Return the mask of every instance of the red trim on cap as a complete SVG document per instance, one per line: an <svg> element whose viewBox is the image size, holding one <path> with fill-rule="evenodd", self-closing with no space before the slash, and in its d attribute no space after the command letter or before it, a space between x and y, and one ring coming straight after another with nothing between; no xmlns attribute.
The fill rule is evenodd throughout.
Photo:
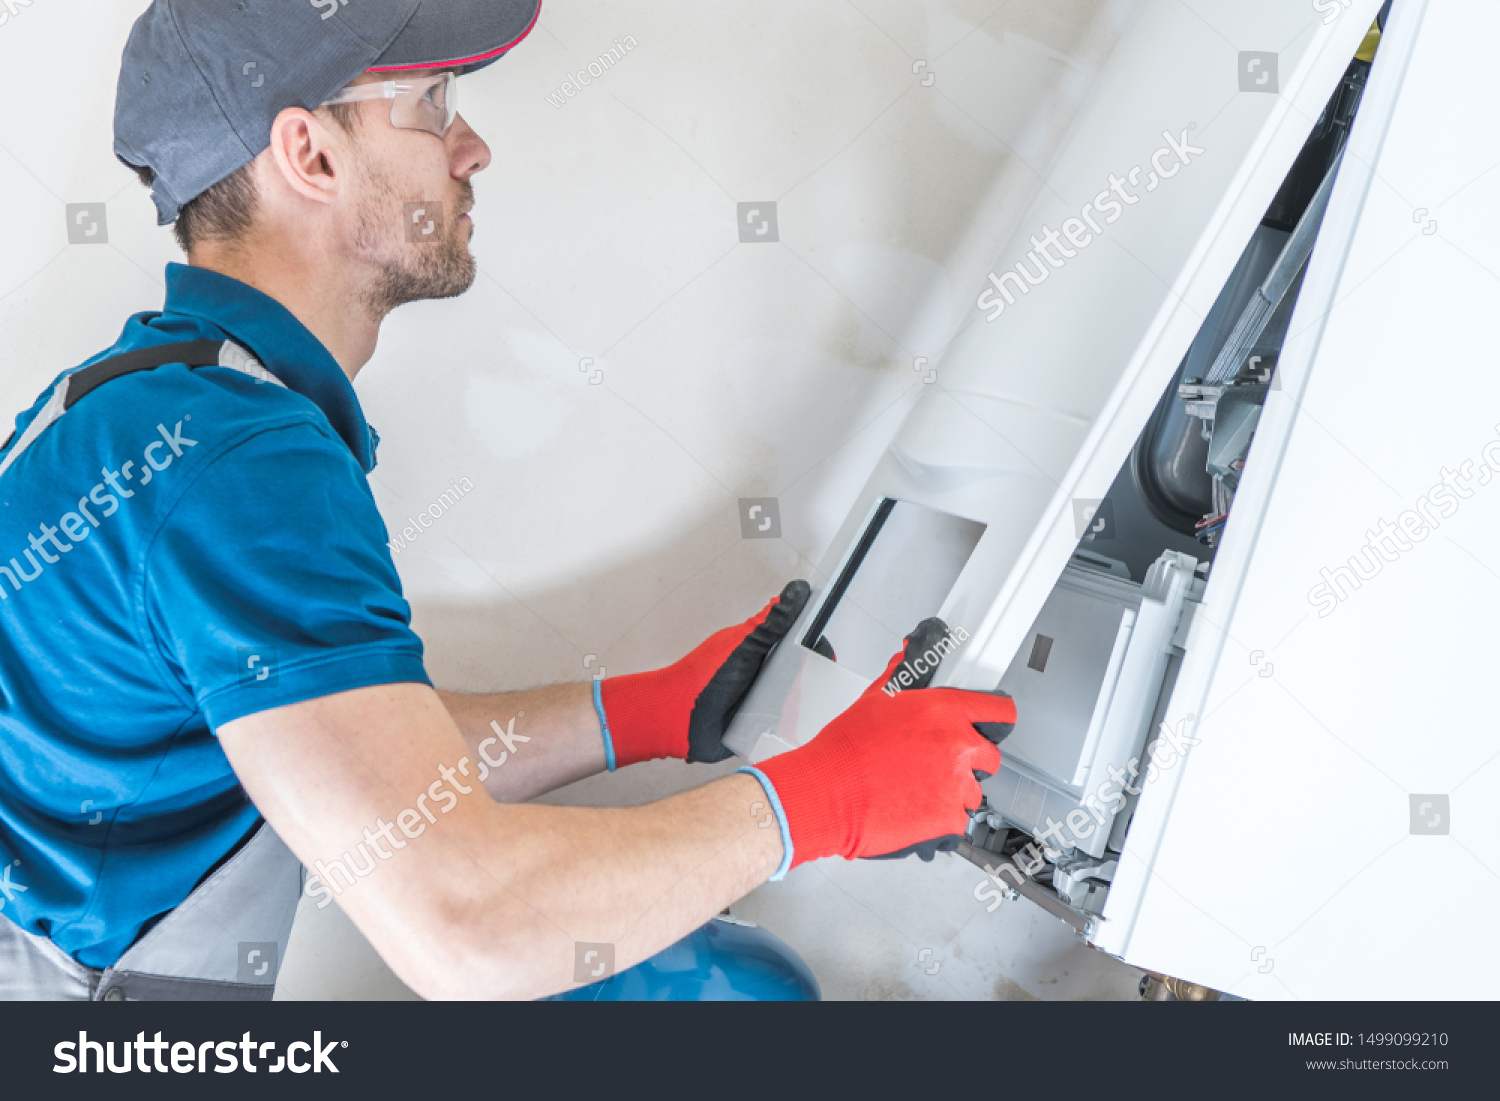
<svg viewBox="0 0 1500 1101"><path fill-rule="evenodd" d="M372 66L366 71L375 72L388 72L441 67L445 68L465 66L497 56L512 48L529 34L539 20L541 4L539 0L533 19L521 33L508 43L484 53L465 58L448 60L437 62L427 62L403 65L381 66Z"/></svg>

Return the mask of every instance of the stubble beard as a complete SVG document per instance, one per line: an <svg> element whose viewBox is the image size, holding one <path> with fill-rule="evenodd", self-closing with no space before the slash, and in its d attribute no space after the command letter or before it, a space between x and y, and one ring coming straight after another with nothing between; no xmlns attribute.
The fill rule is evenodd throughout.
<svg viewBox="0 0 1500 1101"><path fill-rule="evenodd" d="M455 297L469 290L477 276L477 265L467 246L459 218L444 210L444 236L437 242L419 243L408 240L403 222L404 200L391 178L379 169L361 165L360 172L367 186L356 224L354 244L357 255L372 262L377 272L361 296L372 317L379 318L407 302ZM465 181L463 203L471 203L472 187Z"/></svg>

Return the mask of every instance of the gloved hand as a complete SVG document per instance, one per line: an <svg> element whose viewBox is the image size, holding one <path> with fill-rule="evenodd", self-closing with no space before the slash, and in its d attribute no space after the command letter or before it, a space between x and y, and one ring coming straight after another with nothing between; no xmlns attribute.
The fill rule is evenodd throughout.
<svg viewBox="0 0 1500 1101"><path fill-rule="evenodd" d="M778 598L744 623L719 631L679 661L660 670L606 678L596 683L596 702L605 734L607 765L613 768L655 758L676 758L696 762L720 762L733 754L721 741L772 648L780 641L800 614L812 590L804 579L788 583Z"/></svg>
<svg viewBox="0 0 1500 1101"><path fill-rule="evenodd" d="M907 665L910 686L888 693L903 662L917 662L948 630L939 618L926 620L907 638L905 649L892 659L884 674L851 706L804 746L764 761L758 771L771 786L792 846L777 877L790 867L825 856L880 858L917 854L929 861L935 852L955 850L983 796L978 781L999 771L1001 756L996 744L1016 721L1015 704L1009 697L947 688L928 689L935 662L918 677L912 663Z"/></svg>

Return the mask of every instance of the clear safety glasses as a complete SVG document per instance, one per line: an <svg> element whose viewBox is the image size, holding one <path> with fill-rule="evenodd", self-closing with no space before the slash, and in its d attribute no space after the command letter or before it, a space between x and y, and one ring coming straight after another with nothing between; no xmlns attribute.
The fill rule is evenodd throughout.
<svg viewBox="0 0 1500 1101"><path fill-rule="evenodd" d="M345 87L325 101L324 105L388 98L392 100L390 119L392 125L398 128L425 130L441 138L446 134L457 114L457 75L451 71L434 76L402 81L393 80Z"/></svg>

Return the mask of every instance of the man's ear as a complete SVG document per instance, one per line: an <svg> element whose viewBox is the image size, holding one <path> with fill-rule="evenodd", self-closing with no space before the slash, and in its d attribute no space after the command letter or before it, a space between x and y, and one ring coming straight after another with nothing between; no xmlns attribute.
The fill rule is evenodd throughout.
<svg viewBox="0 0 1500 1101"><path fill-rule="evenodd" d="M320 203L332 203L337 197L339 188L346 183L349 171L347 150L338 143L326 122L302 108L285 108L272 122L269 148L271 163L266 167L276 180L301 197Z"/></svg>

